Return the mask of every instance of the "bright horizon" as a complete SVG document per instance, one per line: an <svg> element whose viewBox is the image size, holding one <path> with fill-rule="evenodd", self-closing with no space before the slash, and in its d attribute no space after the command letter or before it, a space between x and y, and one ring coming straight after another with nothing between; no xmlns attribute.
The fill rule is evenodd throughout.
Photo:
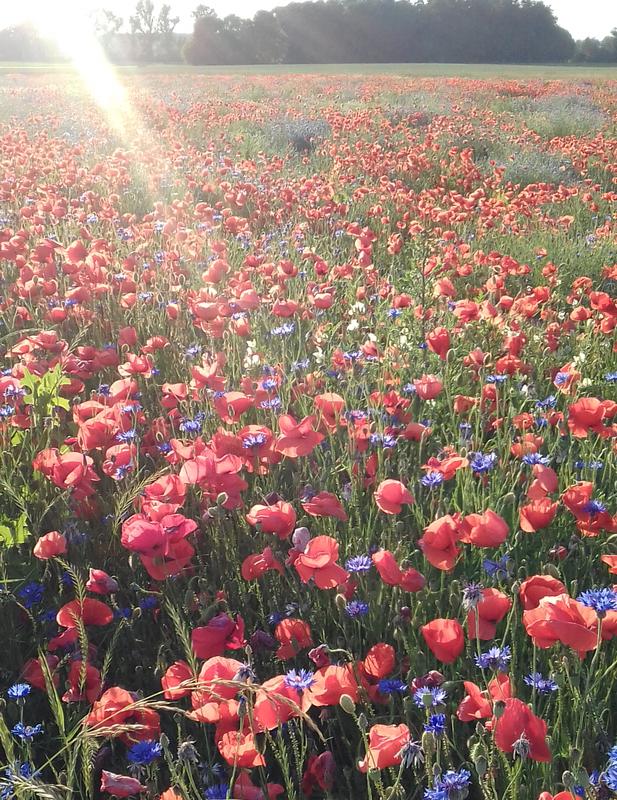
<svg viewBox="0 0 617 800"><path fill-rule="evenodd" d="M558 20L558 24L569 31L575 39L583 39L588 37L601 38L608 35L613 28L617 28L617 5L612 12L607 13L607 0L547 0L546 4L551 7ZM56 14L61 12L64 19L70 19L77 7L81 13L88 13L101 8L109 9L123 18L128 26L128 19L136 4L133 0L78 0L35 0L26 0L10 8L2 10L2 27L8 27L28 19L35 20L42 14L48 15L53 8ZM232 13L244 17L251 17L259 10L270 10L278 6L286 5L292 0L210 0L204 4L211 6L221 17ZM172 13L181 18L177 31L189 33L192 29L191 11L199 4L199 0L171 0ZM156 8L163 3L155 0Z"/></svg>

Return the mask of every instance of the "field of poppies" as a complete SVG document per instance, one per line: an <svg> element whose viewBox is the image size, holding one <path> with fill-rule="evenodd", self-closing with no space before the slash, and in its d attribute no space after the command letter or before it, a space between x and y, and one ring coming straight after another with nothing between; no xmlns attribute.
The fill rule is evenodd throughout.
<svg viewBox="0 0 617 800"><path fill-rule="evenodd" d="M76 77L2 74L0 90L0 798L204 800L572 800L617 798L617 370L617 82L398 77L394 75L147 75L127 75L114 95L90 92Z"/></svg>

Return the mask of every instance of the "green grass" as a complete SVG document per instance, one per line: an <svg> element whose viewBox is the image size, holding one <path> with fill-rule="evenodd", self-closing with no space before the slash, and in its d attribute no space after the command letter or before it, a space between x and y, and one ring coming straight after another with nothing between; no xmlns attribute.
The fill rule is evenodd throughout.
<svg viewBox="0 0 617 800"><path fill-rule="evenodd" d="M361 74L407 75L414 77L450 77L524 79L570 79L574 78L605 79L617 79L617 65L503 65L481 64L443 64L421 63L416 64L307 64L208 66L169 65L125 66L117 67L121 73L149 74L153 73L174 74L180 73L213 75L224 74L262 74L266 75L297 74ZM72 66L65 64L47 64L12 62L0 62L0 75L20 73L72 72Z"/></svg>

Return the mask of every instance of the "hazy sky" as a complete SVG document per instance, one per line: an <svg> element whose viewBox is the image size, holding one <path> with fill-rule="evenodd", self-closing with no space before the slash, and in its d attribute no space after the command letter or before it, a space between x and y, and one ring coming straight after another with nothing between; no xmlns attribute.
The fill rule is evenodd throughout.
<svg viewBox="0 0 617 800"><path fill-rule="evenodd" d="M617 0L548 0L547 4L551 6L561 26L569 30L575 38L583 38L588 36L603 37L617 26ZM108 8L121 16L127 18L136 0L20 0L0 0L0 26L5 27L27 16L35 16L38 8L44 5L47 9L57 7L66 14L68 9L84 9ZM278 5L285 5L287 0L206 0L206 5L210 5L222 16L233 13L250 18L258 9L270 9ZM198 5L199 0L168 0L175 14L181 16L181 23L178 30L188 31L192 28L190 11Z"/></svg>

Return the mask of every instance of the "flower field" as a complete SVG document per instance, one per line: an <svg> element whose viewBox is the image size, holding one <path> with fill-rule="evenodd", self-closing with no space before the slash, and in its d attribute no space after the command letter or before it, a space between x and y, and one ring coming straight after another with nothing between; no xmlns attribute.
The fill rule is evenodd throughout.
<svg viewBox="0 0 617 800"><path fill-rule="evenodd" d="M62 75L1 76L0 88L0 797L173 800L466 800L605 800L617 796L617 356L617 85L613 80L517 80L345 75L149 75L126 75L113 96Z"/></svg>

